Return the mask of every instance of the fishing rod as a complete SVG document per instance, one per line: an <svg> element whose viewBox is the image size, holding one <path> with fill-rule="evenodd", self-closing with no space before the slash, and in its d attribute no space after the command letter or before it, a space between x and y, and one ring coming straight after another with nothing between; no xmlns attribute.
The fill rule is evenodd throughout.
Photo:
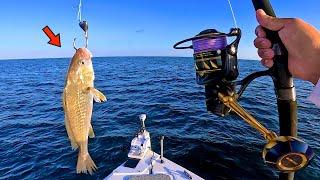
<svg viewBox="0 0 320 180"><path fill-rule="evenodd" d="M271 77L272 77L274 83L275 89L275 93L277 97L277 102L279 118L280 136L288 136L297 137L297 130L298 132L297 123L297 108L296 93L292 75L289 71L288 66L288 52L281 40L277 32L275 32L265 29L267 37L271 42L275 54L273 67L270 69L272 73ZM252 0L255 10L262 9L266 12L267 15L274 17L276 17L276 15L269 0ZM294 179L294 173L280 173L279 179ZM304 157L300 155L296 157L298 161L295 161L296 163ZM312 152L306 152L312 159L312 155L313 156Z"/></svg>
<svg viewBox="0 0 320 180"><path fill-rule="evenodd" d="M229 33L220 32L214 29L209 29L202 31L197 35L193 37L179 42L174 45L174 49L194 49L194 55L197 84L205 86L206 105L208 111L218 116L224 116L228 115L230 111L234 112L250 125L262 134L267 142L263 150L262 155L265 163L275 168L281 172L279 178L282 179L293 179L295 172L307 166L314 154L310 146L297 137L297 106L295 88L292 76L288 69L288 53L277 32L266 30L267 37L272 43L275 54L273 67L267 70L253 73L242 80L237 80L239 74L237 54L241 36L241 29L237 25L230 0L228 0L234 20L235 28L231 28ZM277 102L279 118L280 136L266 128L241 106L238 101L247 87L253 80L263 76L270 76L273 80ZM275 17L275 14L269 1L267 0L251 0L256 10L262 9L269 15ZM236 38L228 45L228 38ZM189 41L192 45L184 45ZM236 90L239 85L239 91Z"/></svg>

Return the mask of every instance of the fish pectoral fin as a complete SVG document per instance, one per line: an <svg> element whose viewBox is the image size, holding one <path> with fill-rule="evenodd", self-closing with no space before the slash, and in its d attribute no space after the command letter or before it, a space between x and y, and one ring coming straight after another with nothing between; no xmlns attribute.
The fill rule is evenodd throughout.
<svg viewBox="0 0 320 180"><path fill-rule="evenodd" d="M91 124L90 123L89 132L89 136L90 138L94 138L95 136L93 129Z"/></svg>
<svg viewBox="0 0 320 180"><path fill-rule="evenodd" d="M94 101L99 103L104 102L107 100L106 96L101 92L93 87L89 87L85 90L93 95Z"/></svg>
<svg viewBox="0 0 320 180"><path fill-rule="evenodd" d="M93 95L94 99L94 101L99 103L107 101L107 98L103 95L105 94L103 94L99 91L97 91L97 93Z"/></svg>

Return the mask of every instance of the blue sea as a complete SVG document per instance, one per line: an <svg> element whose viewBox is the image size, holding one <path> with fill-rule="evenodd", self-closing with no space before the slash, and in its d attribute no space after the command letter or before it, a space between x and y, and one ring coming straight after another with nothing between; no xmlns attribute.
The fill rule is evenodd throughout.
<svg viewBox="0 0 320 180"><path fill-rule="evenodd" d="M108 101L102 104L95 103L92 122L96 137L89 142L89 150L92 157L99 169L93 176L76 174L77 151L73 151L68 140L64 124L64 115L61 103L61 96L70 59L5 60L0 61L0 179L101 179L107 176L115 168L126 160L129 144L140 125L138 117L141 113L147 113L146 125L152 137L152 148L159 153L159 136L164 135L165 156L206 179L274 179L278 178L278 173L264 164L261 155L265 142L258 132L254 130L242 120L234 115L221 118L207 113L205 104L204 87L197 85L195 79L195 72L192 58L160 57L102 57L93 59L96 77L95 86L107 95ZM310 83L295 80L298 98L299 136L313 147L316 155L309 166L296 174L297 179L320 179L320 112L318 108L306 100L313 87ZM268 77L258 79L249 86L240 103L266 126L274 131L279 132L277 110L272 80ZM258 61L240 60L240 65L241 78L252 72L264 69Z"/></svg>

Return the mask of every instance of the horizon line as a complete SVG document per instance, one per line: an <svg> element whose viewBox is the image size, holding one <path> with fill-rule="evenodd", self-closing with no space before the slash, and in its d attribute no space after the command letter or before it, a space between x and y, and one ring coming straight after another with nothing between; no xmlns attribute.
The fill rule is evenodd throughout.
<svg viewBox="0 0 320 180"><path fill-rule="evenodd" d="M136 55L131 55L125 56L121 55L117 55L113 56L95 56L91 58L117 58L128 57L160 57L177 58L193 58L193 56L177 56L171 55L173 56L165 55L143 55L140 56ZM9 59L0 58L0 61L19 60L34 60L51 59L70 59L73 57L39 57L35 58L7 58ZM258 59L246 58L237 58L240 60L252 60L259 61Z"/></svg>

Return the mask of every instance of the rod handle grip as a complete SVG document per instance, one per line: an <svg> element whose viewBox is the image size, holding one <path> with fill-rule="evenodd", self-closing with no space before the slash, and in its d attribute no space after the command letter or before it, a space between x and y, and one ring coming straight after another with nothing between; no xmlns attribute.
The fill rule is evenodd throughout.
<svg viewBox="0 0 320 180"><path fill-rule="evenodd" d="M279 36L278 32L265 29L267 36L267 38L271 41L276 55L274 59L273 76L274 82L275 80L276 89L282 89L291 88L293 87L292 76L288 69L288 52ZM267 15L274 17L276 17L276 15L269 0L252 0L255 10L261 9L265 11Z"/></svg>
<svg viewBox="0 0 320 180"><path fill-rule="evenodd" d="M256 11L259 9L261 9L265 11L267 15L274 17L276 17L276 15L273 9L271 4L270 4L269 0L252 0L254 6ZM278 32L273 31L266 29L265 29L267 36L267 37L272 43L273 44L282 42L278 34Z"/></svg>

